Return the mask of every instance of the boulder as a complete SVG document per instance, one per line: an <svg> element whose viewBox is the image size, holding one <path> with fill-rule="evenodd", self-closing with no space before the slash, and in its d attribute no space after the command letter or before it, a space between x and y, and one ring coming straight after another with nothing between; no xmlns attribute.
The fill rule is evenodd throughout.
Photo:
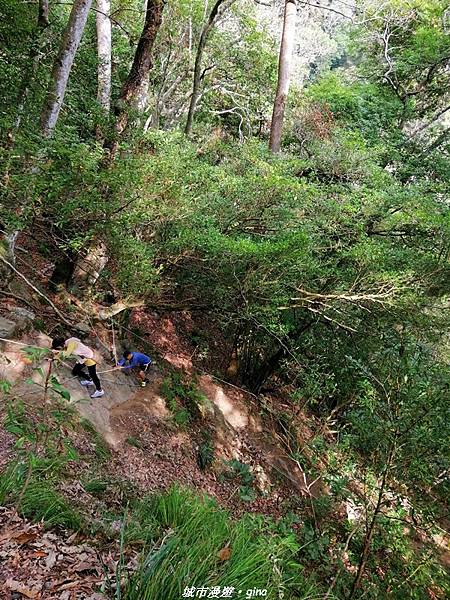
<svg viewBox="0 0 450 600"><path fill-rule="evenodd" d="M12 339L17 329L17 323L13 321L0 316L0 338L8 339ZM4 346L5 342L0 340L0 347Z"/></svg>
<svg viewBox="0 0 450 600"><path fill-rule="evenodd" d="M16 325L16 331L25 329L28 325L34 321L36 317L34 313L31 311L21 307L15 307L10 310L10 314L11 318L15 321Z"/></svg>
<svg viewBox="0 0 450 600"><path fill-rule="evenodd" d="M86 336L90 334L91 333L91 329L90 325L84 322L78 322L72 327L78 332Z"/></svg>

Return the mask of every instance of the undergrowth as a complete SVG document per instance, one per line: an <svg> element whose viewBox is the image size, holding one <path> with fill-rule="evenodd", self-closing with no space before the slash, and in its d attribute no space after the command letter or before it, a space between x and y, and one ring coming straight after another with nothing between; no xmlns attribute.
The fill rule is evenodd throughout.
<svg viewBox="0 0 450 600"><path fill-rule="evenodd" d="M161 391L167 402L167 405L173 416L173 420L177 425L182 427L194 422L201 417L201 406L205 405L206 400L205 396L199 391L195 381L188 380L178 373L173 373L165 378L162 384Z"/></svg>
<svg viewBox="0 0 450 600"><path fill-rule="evenodd" d="M25 463L13 462L0 476L0 503L3 505L7 503L13 503L21 515L34 521L42 521L48 526L58 526L78 531L84 528L84 519L80 513L70 505L69 501L64 498L56 489L55 475L47 480L38 478L38 472L32 472L31 477L27 477L28 467Z"/></svg>
<svg viewBox="0 0 450 600"><path fill-rule="evenodd" d="M248 465L239 461L239 460L234 459L225 462L227 469L220 475L223 480L229 479L227 480L236 481L239 485L239 495L242 501L251 501L255 499L256 495L254 487L254 477Z"/></svg>
<svg viewBox="0 0 450 600"><path fill-rule="evenodd" d="M97 431L93 425L88 420L84 418L80 420L80 424L85 431L90 434L92 440L94 444L94 450L96 455L100 460L104 461L111 457L111 451L108 445L104 439Z"/></svg>
<svg viewBox="0 0 450 600"><path fill-rule="evenodd" d="M295 559L298 546L293 535L280 536L267 526L263 517L246 516L238 521L233 521L228 513L217 506L216 502L206 497L200 497L188 491L174 487L170 491L146 499L132 514L134 524L141 523L141 532L146 532L150 539L153 533L152 546L144 551L139 569L128 580L120 593L124 600L152 600L162 598L169 600L182 597L183 589L192 587L228 587L245 594L249 589L258 588L267 590L267 597L274 598L284 592L284 598L306 598L305 591L315 590L315 584L307 581Z"/></svg>

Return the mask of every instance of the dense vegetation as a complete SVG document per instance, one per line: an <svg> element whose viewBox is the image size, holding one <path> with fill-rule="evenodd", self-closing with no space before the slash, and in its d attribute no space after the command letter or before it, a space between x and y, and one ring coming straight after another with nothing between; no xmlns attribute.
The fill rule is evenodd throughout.
<svg viewBox="0 0 450 600"><path fill-rule="evenodd" d="M147 3L162 14L142 92L131 99L130 67L143 44L142 0L112 1L112 87L110 111L97 101L97 54L94 10L88 18L55 128L50 132L42 126L55 75L54 63L72 5L50 2L49 19L38 20L38 3L4 0L0 9L0 120L2 131L1 229L2 283L6 291L12 265L21 270L20 256L13 250L17 233L32 241L41 254L54 257L53 290L65 287L96 301L141 300L150 308L163 311L187 310L223 333L226 351L237 358L235 381L256 394L279 387L289 390L289 402L312 412L323 425L333 423L337 442L318 434L309 450L323 459L331 496L321 499L294 536L291 515L278 525L247 518L236 522L216 507L178 489L136 508L136 526L151 527L148 540L157 548L128 585L125 598L176 598L191 572L191 585L245 585L283 591L285 598L314 598L327 593L338 598L444 598L445 577L439 562L426 547L413 549L402 529L411 513L423 530L444 523L448 484L449 395L448 346L450 128L448 124L450 40L446 2L439 0L358 1L348 18L337 15L345 3L324 3L325 10L298 1L300 19L305 15L333 41L329 54L293 73L280 153L269 152L268 141L277 70L278 38L263 21L264 14L278 18L281 3L225 2L205 37L205 26L215 2L188 0ZM44 502L32 500L50 483L33 477L21 501L23 514L45 519L70 528L81 527L80 517L56 495ZM355 470L366 488L365 527L352 531L349 521L333 522L333 503L348 497L348 484ZM101 244L108 256L93 287L76 281L77 266ZM185 135L196 55L202 35L205 43L191 135ZM227 539L241 549L219 570L213 559ZM12 493L14 477L27 477L13 469L2 480L3 500ZM344 549L353 569L345 568L335 551ZM302 463L302 449L293 447L293 456ZM279 573L271 567L270 559L283 565ZM311 477L320 470L311 463Z"/></svg>

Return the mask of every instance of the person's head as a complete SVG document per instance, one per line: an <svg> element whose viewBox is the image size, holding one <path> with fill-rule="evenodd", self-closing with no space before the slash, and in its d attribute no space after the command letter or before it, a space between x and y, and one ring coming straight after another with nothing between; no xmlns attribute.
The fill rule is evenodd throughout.
<svg viewBox="0 0 450 600"><path fill-rule="evenodd" d="M130 360L132 357L132 352L128 349L126 349L123 354L123 356L126 360Z"/></svg>
<svg viewBox="0 0 450 600"><path fill-rule="evenodd" d="M54 350L60 350L64 348L65 342L64 338L60 337L53 338L51 348Z"/></svg>

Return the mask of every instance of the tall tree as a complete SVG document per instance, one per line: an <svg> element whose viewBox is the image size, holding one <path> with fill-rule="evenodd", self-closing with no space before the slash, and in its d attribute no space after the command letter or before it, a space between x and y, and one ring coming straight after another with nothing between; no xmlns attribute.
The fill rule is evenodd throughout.
<svg viewBox="0 0 450 600"><path fill-rule="evenodd" d="M68 23L64 32L60 48L55 60L47 95L41 115L41 130L44 137L51 137L57 122L60 111L63 103L68 80L76 53L80 43L92 2L92 0L74 0Z"/></svg>
<svg viewBox="0 0 450 600"><path fill-rule="evenodd" d="M97 0L96 24L97 36L98 72L98 89L97 98L104 111L108 112L110 108L111 86L111 22L110 18L111 4L111 0Z"/></svg>
<svg viewBox="0 0 450 600"><path fill-rule="evenodd" d="M223 4L225 9L230 7L235 0L216 0L210 13L208 19L203 28L201 33L196 55L194 70L193 85L188 114L185 129L185 134L189 135L192 130L193 120L196 107L200 92L201 78L202 78L201 67L203 54L207 41L209 35L218 17L220 8Z"/></svg>
<svg viewBox="0 0 450 600"><path fill-rule="evenodd" d="M141 95L143 86L148 77L153 64L152 58L152 50L158 32L162 22L162 16L165 3L163 0L148 0L145 15L145 20L143 28L134 57L133 63L127 78L122 87L116 111L117 115L116 128L117 133L120 134L124 131L128 123L128 112L139 99ZM113 155L117 143L111 149Z"/></svg>
<svg viewBox="0 0 450 600"><path fill-rule="evenodd" d="M279 56L278 77L277 87L272 116L269 147L272 152L277 152L280 150L282 129L283 125L286 102L289 90L292 60L295 41L297 6L297 0L286 0L285 5L283 30Z"/></svg>

